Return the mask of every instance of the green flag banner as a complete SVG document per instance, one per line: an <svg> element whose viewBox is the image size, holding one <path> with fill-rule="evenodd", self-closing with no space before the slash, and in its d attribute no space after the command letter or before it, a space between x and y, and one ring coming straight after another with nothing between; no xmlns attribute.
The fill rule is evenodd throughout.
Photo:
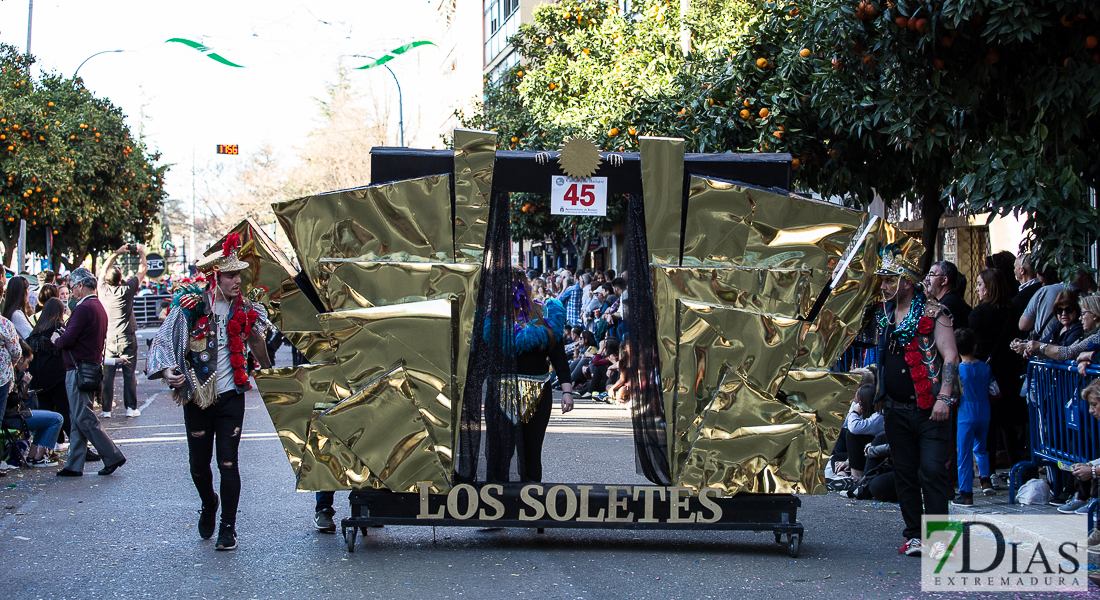
<svg viewBox="0 0 1100 600"><path fill-rule="evenodd" d="M203 53L210 58L218 62L232 67L243 68L243 66L234 63L217 54L209 51L212 49L200 43L190 40L182 38L172 38L165 41L165 43L171 43L173 42L180 43L195 49Z"/></svg>
<svg viewBox="0 0 1100 600"><path fill-rule="evenodd" d="M382 65L397 57L397 56L417 47L425 45L435 45L432 41L420 40L399 47L390 51L385 55L361 67L359 67L355 70L363 70L368 69Z"/></svg>

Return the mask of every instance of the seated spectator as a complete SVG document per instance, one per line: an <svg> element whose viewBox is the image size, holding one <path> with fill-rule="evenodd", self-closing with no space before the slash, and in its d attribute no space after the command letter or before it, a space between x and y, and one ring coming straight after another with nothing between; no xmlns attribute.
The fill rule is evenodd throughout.
<svg viewBox="0 0 1100 600"><path fill-rule="evenodd" d="M1083 327L1080 321L1081 310L1076 292L1066 290L1057 295L1053 310L1054 316L1059 324L1054 334L1040 341L1062 346L1070 346L1082 336Z"/></svg>
<svg viewBox="0 0 1100 600"><path fill-rule="evenodd" d="M866 442L857 449L853 446L858 440L850 437L849 420L846 416L844 424L835 444L832 455L825 471L825 476L830 489L841 491L854 489L856 483L853 478L855 474L851 472L852 460L852 454L857 451L861 451ZM872 401L876 377L875 373L872 369L864 368L853 369L852 374L861 375L861 383L849 412L849 417L860 397L860 392L866 385L871 387ZM856 458L854 462L861 471L865 467L863 458ZM868 443L871 438L862 438Z"/></svg>
<svg viewBox="0 0 1100 600"><path fill-rule="evenodd" d="M28 387L33 378L27 370L33 355L29 346L24 342L20 341L22 357L14 366L14 379L13 388L5 400L4 427L16 429L24 423L26 428L33 436L30 448L26 456L27 463L33 467L53 467L59 464L49 455L55 444L63 423L63 416L53 411L33 409L29 411L30 416L21 416L18 407L20 402L25 403L28 396Z"/></svg>
<svg viewBox="0 0 1100 600"><path fill-rule="evenodd" d="M882 502L898 502L898 498L894 479L893 466L890 457L890 448L885 432L876 436L873 441L864 448L864 452L866 459L864 476L853 495L858 499L872 499Z"/></svg>
<svg viewBox="0 0 1100 600"><path fill-rule="evenodd" d="M606 397L608 403L616 402L620 404L627 404L631 399L631 394L628 376L628 371L630 367L630 358L629 347L625 345L621 345L619 350L618 357L614 364L616 378L608 380L613 381L607 386Z"/></svg>
<svg viewBox="0 0 1100 600"><path fill-rule="evenodd" d="M1082 370L1092 359L1092 353L1100 343L1100 298L1093 296L1083 298L1079 305L1081 332L1073 342L1060 344L1052 342L1014 340L1011 346L1013 350L1026 357L1032 356L1049 358L1054 360L1067 361L1082 358ZM1085 329L1094 333L1085 337Z"/></svg>
<svg viewBox="0 0 1100 600"><path fill-rule="evenodd" d="M1078 463L1073 465L1072 473L1078 484L1079 497L1083 487L1090 487L1095 490L1097 481L1100 480L1100 457L1088 463ZM1095 379L1082 392L1082 398L1088 402L1089 414L1100 421L1100 379ZM1100 524L1098 522L1088 538L1088 552L1093 553L1100 553ZM1085 503L1073 512L1087 514L1091 503ZM1089 502L1095 503L1097 498L1093 497Z"/></svg>
<svg viewBox="0 0 1100 600"><path fill-rule="evenodd" d="M616 340L605 340L600 343L598 352L592 359L590 364L586 369L587 381L580 385L578 398L590 398L595 391L603 392L606 388L608 367L612 364L611 355L617 356L619 345Z"/></svg>

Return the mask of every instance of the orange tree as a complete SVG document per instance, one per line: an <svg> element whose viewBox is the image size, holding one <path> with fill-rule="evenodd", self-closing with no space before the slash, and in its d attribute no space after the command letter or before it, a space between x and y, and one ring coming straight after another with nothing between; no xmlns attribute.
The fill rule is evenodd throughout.
<svg viewBox="0 0 1100 600"><path fill-rule="evenodd" d="M690 57L668 92L647 98L625 117L613 142L633 148L637 139L623 131L683 136L694 151L780 151L793 153L796 186L866 205L877 193L889 202L901 199L917 202L923 210L925 239L934 239L945 206L1026 215L1030 250L1067 273L1087 262L1086 249L1097 236L1097 212L1085 198L1098 184L1100 65L1096 36L1100 33L1100 5L1082 1L903 0L895 2L821 0L813 3L777 2L759 3L760 14L737 44L721 55Z"/></svg>
<svg viewBox="0 0 1100 600"><path fill-rule="evenodd" d="M155 164L160 156L147 154L143 142L133 139L120 110L105 99L95 97L76 81L48 73L37 80L28 74L34 58L19 53L14 47L0 44L0 158L0 240L4 245L4 261L9 264L18 239L18 221L27 220L27 248L45 254L47 229L53 233L52 262L80 263L86 255L120 246L125 235L141 240L148 237L164 200L163 178L168 166Z"/></svg>
<svg viewBox="0 0 1100 600"><path fill-rule="evenodd" d="M461 115L463 125L497 131L503 148L522 150L556 150L569 135L588 135L605 151L627 150L634 138L628 138L628 128L616 126L642 99L668 92L685 64L680 40L682 27L688 33L692 51L706 55L728 45L742 28L751 5L713 0L693 0L687 13L681 16L679 4L660 0L632 1L632 13L621 14L617 2L605 0L564 0L558 4L538 6L532 23L523 25L511 41L522 57L522 64L502 74L498 80L486 82L483 101L473 115ZM514 238L572 240L583 258L590 240L625 220L623 199L609 198L607 217L550 217L549 197L532 194L512 194L512 231Z"/></svg>

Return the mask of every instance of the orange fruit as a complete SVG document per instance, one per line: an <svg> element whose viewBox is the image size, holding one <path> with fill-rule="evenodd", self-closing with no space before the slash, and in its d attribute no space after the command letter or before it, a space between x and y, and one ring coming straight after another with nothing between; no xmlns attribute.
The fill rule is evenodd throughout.
<svg viewBox="0 0 1100 600"><path fill-rule="evenodd" d="M750 118L751 114L749 110L745 109L742 109L739 114L742 118L746 120ZM11 149L10 146L9 149Z"/></svg>
<svg viewBox="0 0 1100 600"><path fill-rule="evenodd" d="M941 38L941 42L943 46L949 48L952 46L953 42L953 38L949 36L945 36Z"/></svg>
<svg viewBox="0 0 1100 600"><path fill-rule="evenodd" d="M943 60L939 58L934 59L935 68L938 69L943 69L945 64Z"/></svg>
<svg viewBox="0 0 1100 600"><path fill-rule="evenodd" d="M556 89L557 89L557 87L555 83L550 83L549 85L549 89L552 91Z"/></svg>
<svg viewBox="0 0 1100 600"><path fill-rule="evenodd" d="M1072 19L1067 15L1063 15L1060 19L1061 24L1066 27L1072 27L1073 23Z"/></svg>
<svg viewBox="0 0 1100 600"><path fill-rule="evenodd" d="M519 138L517 137L512 137L511 140L512 143L515 143L519 141Z"/></svg>
<svg viewBox="0 0 1100 600"><path fill-rule="evenodd" d="M1073 61L1072 57L1068 57L1064 60L1063 65L1066 69L1067 68L1071 65Z"/></svg>
<svg viewBox="0 0 1100 600"><path fill-rule="evenodd" d="M1085 43L1086 48L1092 49L1097 47L1098 43L1098 40L1096 36L1087 36Z"/></svg>
<svg viewBox="0 0 1100 600"><path fill-rule="evenodd" d="M761 108L759 112L760 119L761 118L766 118L770 113L769 109L767 108Z"/></svg>
<svg viewBox="0 0 1100 600"><path fill-rule="evenodd" d="M768 65L768 60L765 58L758 58L756 62L756 65L760 68L764 68Z"/></svg>
<svg viewBox="0 0 1100 600"><path fill-rule="evenodd" d="M800 50L799 54L802 58L806 58L810 56L811 53L809 49L804 48Z"/></svg>
<svg viewBox="0 0 1100 600"><path fill-rule="evenodd" d="M635 127L632 127L628 128L628 134L632 136L638 135L637 134L637 130Z"/></svg>
<svg viewBox="0 0 1100 600"><path fill-rule="evenodd" d="M619 129L616 127L612 127L608 132L609 137L610 136L615 136L619 134Z"/></svg>
<svg viewBox="0 0 1100 600"><path fill-rule="evenodd" d="M751 105L750 101L747 99L745 99L743 103L744 106L746 107L750 107Z"/></svg>
<svg viewBox="0 0 1100 600"><path fill-rule="evenodd" d="M792 161L791 166L792 170L798 170L800 166L801 162L799 158L793 158Z"/></svg>
<svg viewBox="0 0 1100 600"><path fill-rule="evenodd" d="M774 131L772 135L777 138L781 140L784 135L784 132L782 131Z"/></svg>
<svg viewBox="0 0 1100 600"><path fill-rule="evenodd" d="M913 29L919 32L923 32L927 26L928 20L925 18L918 18L913 24Z"/></svg>
<svg viewBox="0 0 1100 600"><path fill-rule="evenodd" d="M985 58L988 63L993 64L999 61L999 54L996 50L990 49Z"/></svg>

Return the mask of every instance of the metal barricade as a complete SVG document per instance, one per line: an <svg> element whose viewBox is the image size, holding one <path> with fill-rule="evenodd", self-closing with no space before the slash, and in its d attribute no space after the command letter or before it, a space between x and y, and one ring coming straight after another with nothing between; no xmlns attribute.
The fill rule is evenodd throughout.
<svg viewBox="0 0 1100 600"><path fill-rule="evenodd" d="M161 323L160 310L163 303L171 301L172 296L167 294L146 294L148 295L135 296L133 306L135 318L139 327L144 327L157 326Z"/></svg>
<svg viewBox="0 0 1100 600"><path fill-rule="evenodd" d="M1020 476L1024 469L1042 466L1065 470L1075 463L1085 463L1100 457L1100 422L1088 414L1087 402L1081 397L1081 391L1093 380L1100 376L1100 369L1090 367L1084 376L1080 375L1075 363L1045 360L1029 362L1027 399L1030 418L1031 460L1014 465L1010 473L1009 502L1014 503ZM1096 513L1095 505L1089 517L1090 529Z"/></svg>
<svg viewBox="0 0 1100 600"><path fill-rule="evenodd" d="M850 372L853 368L867 367L877 363L877 347L864 347L853 344L847 348L842 356L837 362L831 370L835 372Z"/></svg>

